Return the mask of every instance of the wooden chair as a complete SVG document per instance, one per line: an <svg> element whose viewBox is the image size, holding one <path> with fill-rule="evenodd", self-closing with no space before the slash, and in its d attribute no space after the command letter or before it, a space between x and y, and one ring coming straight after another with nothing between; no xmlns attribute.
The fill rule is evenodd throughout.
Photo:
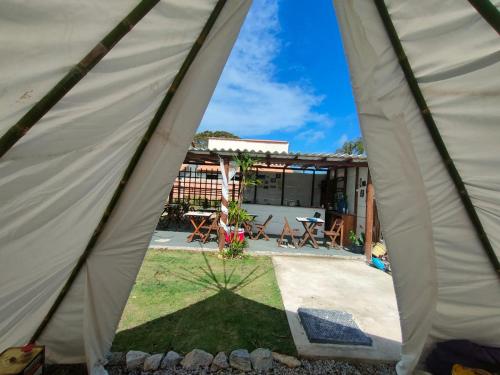
<svg viewBox="0 0 500 375"><path fill-rule="evenodd" d="M254 235L253 240L258 240L262 235L266 241L269 241L270 239L265 232L266 227L272 219L273 215L269 215L269 216L263 224L256 224L255 227L257 228L257 232L255 236Z"/></svg>
<svg viewBox="0 0 500 375"><path fill-rule="evenodd" d="M279 246L284 246L285 244L284 245L285 236L289 236L294 247L296 248L298 247L298 243L295 239L294 234L300 235L298 229L292 229L290 226L288 221L286 217L285 216L284 221L285 223L281 234L280 237L277 241Z"/></svg>
<svg viewBox="0 0 500 375"><path fill-rule="evenodd" d="M217 213L210 223L209 225L205 225L200 228L207 230L204 234L203 243L206 243L210 238L210 234L211 234L213 230L218 237L218 224L220 216L218 213Z"/></svg>
<svg viewBox="0 0 500 375"><path fill-rule="evenodd" d="M342 248L343 244L343 237L344 223L342 219L338 218L333 221L333 222L330 230L325 230L324 233L325 237L329 237L330 241L330 246L328 247L333 247L333 246L337 241L338 239L338 243Z"/></svg>

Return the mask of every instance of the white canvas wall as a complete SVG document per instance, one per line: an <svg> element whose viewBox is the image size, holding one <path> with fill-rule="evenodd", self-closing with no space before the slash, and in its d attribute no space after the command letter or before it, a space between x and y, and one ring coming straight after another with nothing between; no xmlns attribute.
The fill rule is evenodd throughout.
<svg viewBox="0 0 500 375"><path fill-rule="evenodd" d="M0 256L0 349L26 343L51 306L96 227L132 155L178 70L215 6L216 1L164 0L159 3L102 61L0 160ZM161 121L97 244L66 298L38 341L46 346L49 360L66 363L87 361L90 371L101 374L105 352L109 349L119 320L167 194L166 188L175 177L250 5L250 1L236 0L227 3ZM0 69L5 91L0 97L0 130L4 132L138 3L130 1L52 1L24 2L4 1L0 3L0 26L1 50Z"/></svg>
<svg viewBox="0 0 500 375"><path fill-rule="evenodd" d="M471 224L456 190L434 145L406 81L374 3L362 0L335 1L335 6L349 63L354 92L377 198L379 216L390 255L401 320L403 341L402 358L397 368L400 374L412 373L424 348L439 340L465 338L484 345L500 346L500 283ZM462 177L496 254L500 256L500 153L492 151L498 149L500 108L500 39L497 33L466 0L425 1L392 0L385 2L415 75L445 143ZM500 1L493 1L498 8Z"/></svg>

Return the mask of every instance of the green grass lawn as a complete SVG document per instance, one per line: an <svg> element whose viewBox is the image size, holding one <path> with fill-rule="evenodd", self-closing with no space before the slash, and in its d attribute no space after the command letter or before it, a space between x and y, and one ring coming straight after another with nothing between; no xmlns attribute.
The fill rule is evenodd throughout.
<svg viewBox="0 0 500 375"><path fill-rule="evenodd" d="M182 353L198 348L214 353L221 351L229 352L237 348L245 348L249 350L259 347L264 347L287 354L296 354L296 350L292 339L275 276L271 259L267 257L253 257L225 261L218 259L216 254L196 253L177 251L149 250L147 254L123 314L113 345L113 351L141 350L149 352L162 352L172 349Z"/></svg>

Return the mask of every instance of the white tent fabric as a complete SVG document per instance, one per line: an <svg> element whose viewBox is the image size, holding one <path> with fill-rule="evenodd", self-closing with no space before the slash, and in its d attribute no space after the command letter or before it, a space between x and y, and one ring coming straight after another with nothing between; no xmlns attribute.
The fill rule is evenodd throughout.
<svg viewBox="0 0 500 375"><path fill-rule="evenodd" d="M215 6L216 0L162 0L112 49L108 55L25 135L0 161L0 349L27 342L51 306L93 233L129 162L167 90ZM250 0L232 0L227 2L164 115L90 257L58 310L38 341L46 346L49 359L64 363L86 362L93 373L101 373L105 353L109 349L122 312L168 192L206 107L250 5ZM0 2L0 40L1 52L0 135L4 133L125 16L138 4L138 0L21 2L10 0Z"/></svg>
<svg viewBox="0 0 500 375"><path fill-rule="evenodd" d="M411 373L419 361L422 351L436 341L457 338L468 339L484 345L500 346L500 283L474 231L456 190L432 141L411 93L373 1L357 0L333 0L336 10L350 67L352 82L376 193L380 218L389 252L400 313L403 338L402 359L398 365L398 374ZM389 0L385 3L418 82L445 143L460 173L496 254L500 255L500 79L500 37L466 0L432 1ZM500 1L494 1L495 6L500 7Z"/></svg>
<svg viewBox="0 0 500 375"><path fill-rule="evenodd" d="M163 0L121 40L101 62L31 129L0 161L0 350L27 342L55 300L101 218L141 138L180 67L216 4L216 0ZM350 67L355 96L377 196L380 217L391 258L404 340L398 373L412 373L423 351L435 341L461 337L488 345L500 346L500 285L425 126L372 0L334 0ZM165 199L252 0L229 0L170 104L91 255L65 299L38 341L47 346L49 360L65 363L86 362L94 374L103 372L102 364ZM500 154L497 150L500 137L500 40L498 35L466 0L386 0L386 5L420 86L449 151L463 179L495 251L500 256ZM0 136L54 86L86 53L140 1L136 0L23 2L6 0L0 3Z"/></svg>

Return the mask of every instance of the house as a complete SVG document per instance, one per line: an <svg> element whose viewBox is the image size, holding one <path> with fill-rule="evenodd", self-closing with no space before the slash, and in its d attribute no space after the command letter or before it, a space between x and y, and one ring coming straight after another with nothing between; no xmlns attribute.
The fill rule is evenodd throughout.
<svg viewBox="0 0 500 375"><path fill-rule="evenodd" d="M243 197L244 207L251 213L257 215L257 221L263 221L270 215L274 215L267 228L269 234L279 234L283 226L284 216L293 228L301 229L300 223L295 220L296 217L309 216L319 213L325 219L327 228L334 218L341 217L345 222L344 243L350 244L348 236L351 230L359 236L366 231L366 191L370 177L366 157L362 155L350 155L334 153L290 153L288 141L210 138L206 149L190 148L170 194L170 202L189 202L194 206L218 207L221 199L221 189L220 158L229 163L234 156L245 152L256 160L254 171L261 184L247 187ZM230 199L234 200L239 198L239 176L237 172L229 187ZM375 240L380 237L380 225L375 214L374 227ZM318 234L322 236L322 228Z"/></svg>

